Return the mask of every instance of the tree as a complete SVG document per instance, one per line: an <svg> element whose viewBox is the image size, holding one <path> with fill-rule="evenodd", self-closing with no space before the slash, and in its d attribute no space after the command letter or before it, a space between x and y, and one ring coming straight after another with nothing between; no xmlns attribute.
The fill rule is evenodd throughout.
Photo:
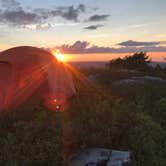
<svg viewBox="0 0 166 166"><path fill-rule="evenodd" d="M111 60L110 61L108 65L110 69L111 67L111 69L116 68L114 69L119 68L120 69L124 67L123 64L124 66L123 62L124 64L124 60L120 58L115 59Z"/></svg>
<svg viewBox="0 0 166 166"><path fill-rule="evenodd" d="M112 69L113 68L119 68L130 69L141 70L145 70L149 68L149 65L148 65L151 60L150 61L149 56L147 56L146 52L137 52L133 54L134 55L124 57L123 59L120 58L114 59L110 61L108 66Z"/></svg>

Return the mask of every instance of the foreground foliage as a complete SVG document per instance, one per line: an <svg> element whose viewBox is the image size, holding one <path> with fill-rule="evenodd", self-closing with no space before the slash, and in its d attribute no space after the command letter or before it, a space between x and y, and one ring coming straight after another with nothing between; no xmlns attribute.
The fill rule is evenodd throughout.
<svg viewBox="0 0 166 166"><path fill-rule="evenodd" d="M113 73L109 70L100 69L100 70L95 69L91 72L98 75L95 82L96 86L87 88L80 84L80 82L76 82L78 94L70 101L70 106L65 112L52 112L43 107L40 101L35 106L28 103L25 104L16 110L9 110L1 113L0 120L0 165L7 166L38 166L55 165L59 166L64 165L68 165L68 157L73 153L81 149L92 147L100 147L121 150L127 150L131 151L133 158L132 165L139 166L165 166L166 164L166 87L164 82L147 81L143 84L123 85L116 86L112 82L127 76L122 73ZM87 71L83 71L87 76L92 73Z"/></svg>

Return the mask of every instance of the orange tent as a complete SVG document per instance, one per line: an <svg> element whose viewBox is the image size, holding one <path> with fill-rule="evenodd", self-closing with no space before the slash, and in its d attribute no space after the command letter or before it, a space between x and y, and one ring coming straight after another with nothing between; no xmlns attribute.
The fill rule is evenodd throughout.
<svg viewBox="0 0 166 166"><path fill-rule="evenodd" d="M64 102L75 93L75 89L73 83L70 72L68 70L62 62L58 62L54 56L48 52L42 49L37 48L33 47L23 46L22 47L18 47L7 50L0 53L0 110L5 109L16 107L20 104L24 102L31 96L38 91L38 92L43 98L45 102L46 106L50 107L53 103L60 103L60 104Z"/></svg>

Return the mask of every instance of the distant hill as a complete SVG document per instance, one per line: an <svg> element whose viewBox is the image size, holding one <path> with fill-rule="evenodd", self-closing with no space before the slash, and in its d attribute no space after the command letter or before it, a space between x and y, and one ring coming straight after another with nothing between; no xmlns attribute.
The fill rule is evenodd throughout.
<svg viewBox="0 0 166 166"><path fill-rule="evenodd" d="M92 62L69 62L70 64L77 68L104 68L108 62L106 61L97 62L99 61L96 62L94 61ZM156 62L154 61L149 64L154 67L158 64L163 68L166 67L166 62Z"/></svg>
<svg viewBox="0 0 166 166"><path fill-rule="evenodd" d="M70 62L71 65L77 68L104 68L108 62L104 61L99 62L97 61L98 62L92 61L94 62Z"/></svg>

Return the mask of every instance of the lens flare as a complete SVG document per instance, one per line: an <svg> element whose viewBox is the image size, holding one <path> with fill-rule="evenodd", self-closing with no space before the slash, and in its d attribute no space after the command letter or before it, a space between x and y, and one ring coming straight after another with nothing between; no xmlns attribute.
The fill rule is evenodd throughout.
<svg viewBox="0 0 166 166"><path fill-rule="evenodd" d="M56 57L58 61L65 62L68 60L67 56L66 55L61 53L60 50L56 50L52 52L55 57Z"/></svg>

